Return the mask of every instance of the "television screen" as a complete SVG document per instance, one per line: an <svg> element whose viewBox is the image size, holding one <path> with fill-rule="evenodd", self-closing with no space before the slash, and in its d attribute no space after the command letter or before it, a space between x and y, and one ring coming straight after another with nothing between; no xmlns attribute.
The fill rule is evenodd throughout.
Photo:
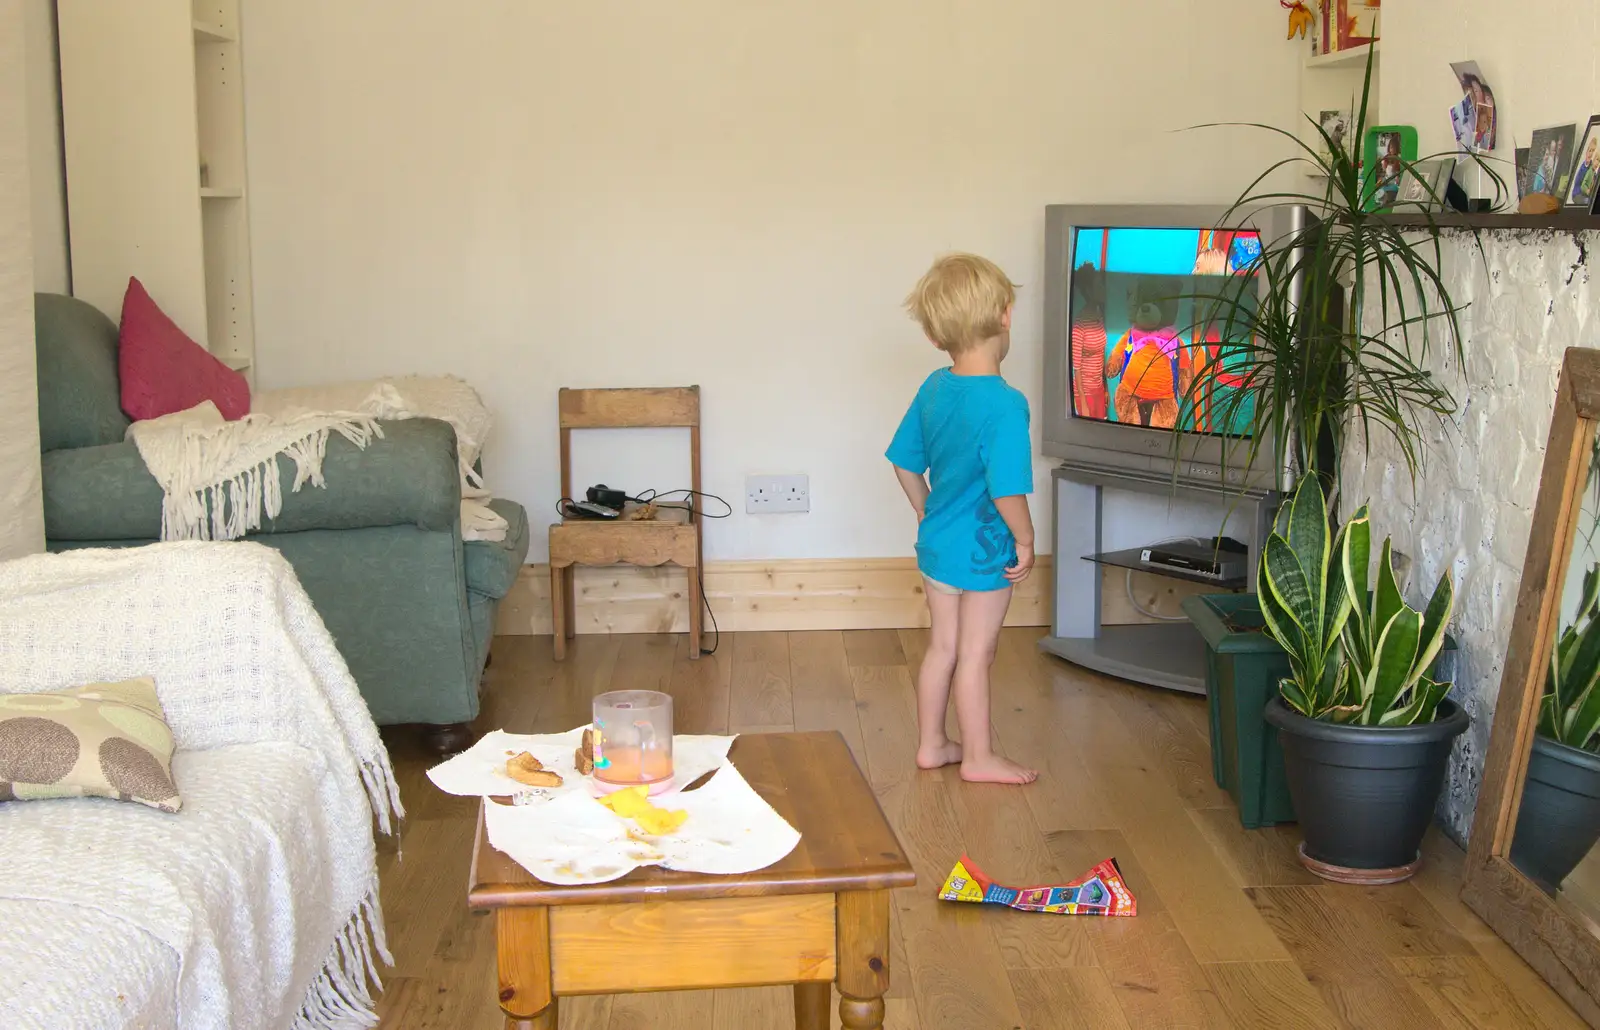
<svg viewBox="0 0 1600 1030"><path fill-rule="evenodd" d="M1069 406L1075 418L1226 436L1248 436L1253 412L1250 400L1232 400L1242 381L1228 370L1241 362L1238 326L1229 324L1228 307L1215 298L1226 296L1250 305L1255 299L1254 285L1241 289L1240 275L1252 276L1263 247L1259 232L1157 227L1075 227L1070 291Z"/></svg>

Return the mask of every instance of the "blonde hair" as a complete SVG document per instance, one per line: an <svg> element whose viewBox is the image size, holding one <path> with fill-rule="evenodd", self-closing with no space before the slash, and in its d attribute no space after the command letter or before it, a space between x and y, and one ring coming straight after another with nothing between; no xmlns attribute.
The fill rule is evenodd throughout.
<svg viewBox="0 0 1600 1030"><path fill-rule="evenodd" d="M976 344L1000 335L1004 331L1003 316L1014 303L1017 288L1000 268L988 260L973 254L958 253L939 257L917 283L905 301L905 307L931 341L946 352L958 353Z"/></svg>

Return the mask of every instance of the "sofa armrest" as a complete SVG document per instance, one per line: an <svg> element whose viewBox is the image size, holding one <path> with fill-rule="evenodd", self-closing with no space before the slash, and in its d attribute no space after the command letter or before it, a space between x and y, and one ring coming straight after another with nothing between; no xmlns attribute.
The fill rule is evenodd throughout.
<svg viewBox="0 0 1600 1030"><path fill-rule="evenodd" d="M282 455L277 458L284 502L277 518L265 521L258 534L286 533L320 529L352 529L411 524L425 530L445 530L457 525L460 508L460 484L454 432L448 424L431 418L380 422L384 435L361 450L336 433L330 435L323 467L325 488L306 486L291 493L295 472L294 460ZM162 492L131 442L46 452L42 458L46 536L53 541L121 541L160 538Z"/></svg>

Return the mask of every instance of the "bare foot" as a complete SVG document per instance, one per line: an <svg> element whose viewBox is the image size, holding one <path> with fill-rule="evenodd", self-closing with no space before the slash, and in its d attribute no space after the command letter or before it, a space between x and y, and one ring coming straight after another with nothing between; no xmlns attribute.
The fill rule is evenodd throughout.
<svg viewBox="0 0 1600 1030"><path fill-rule="evenodd" d="M928 770L962 762L962 752L961 745L957 742L948 741L936 748L920 747L916 756L916 764L921 769Z"/></svg>
<svg viewBox="0 0 1600 1030"><path fill-rule="evenodd" d="M1034 782L1038 776L1038 772L996 755L991 755L985 758L966 760L962 762L960 773L962 779L973 782L989 782L1021 785Z"/></svg>

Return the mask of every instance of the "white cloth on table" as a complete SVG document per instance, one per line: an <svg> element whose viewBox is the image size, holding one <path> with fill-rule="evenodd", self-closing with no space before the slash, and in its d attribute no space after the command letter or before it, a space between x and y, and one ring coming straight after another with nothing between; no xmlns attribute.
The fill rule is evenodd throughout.
<svg viewBox="0 0 1600 1030"><path fill-rule="evenodd" d="M634 822L597 803L590 777L578 774L574 757L586 726L563 733L524 735L493 731L468 750L429 770L429 777L441 790L462 796L512 796L517 803L509 806L485 800L485 828L490 842L543 882L566 885L607 882L645 865L717 874L747 873L774 864L793 850L801 836L745 780L727 757L736 736L673 735L673 785L651 800L659 807L688 812L688 818L678 829L660 836L648 835ZM563 779L560 787L530 788L505 774L506 760L526 751ZM708 773L715 773L702 787L684 791Z"/></svg>

